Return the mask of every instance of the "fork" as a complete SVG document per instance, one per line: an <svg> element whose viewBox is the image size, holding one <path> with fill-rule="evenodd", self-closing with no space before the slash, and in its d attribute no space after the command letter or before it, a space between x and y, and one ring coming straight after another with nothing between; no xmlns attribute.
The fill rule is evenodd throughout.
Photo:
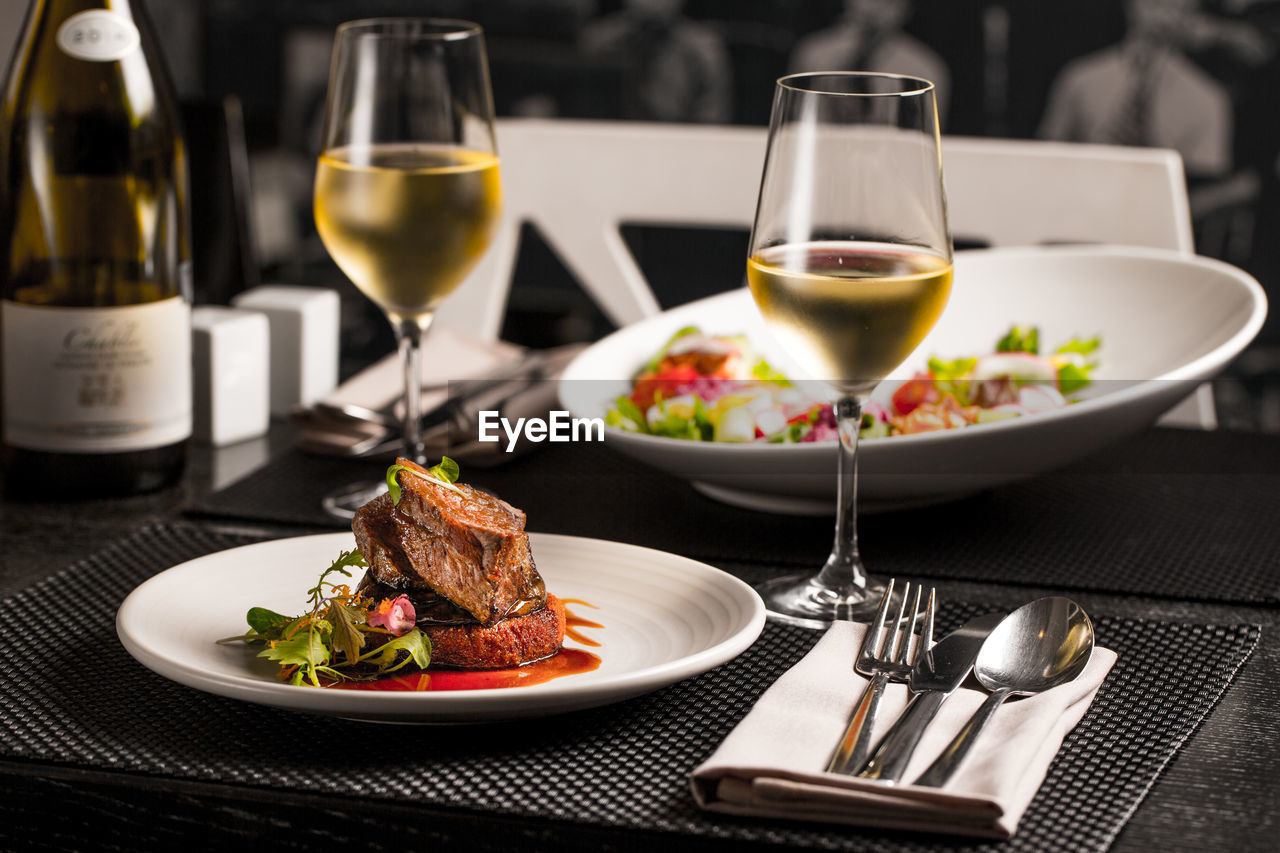
<svg viewBox="0 0 1280 853"><path fill-rule="evenodd" d="M858 770L866 759L881 697L888 681L905 682L922 650L931 645L936 603L935 589L930 588L925 611L919 610L923 586L917 586L912 604L910 623L905 622L907 601L911 591L910 581L905 583L893 625L882 636L896 581L889 579L879 604L874 621L865 633L854 666L854 671L871 678L851 716L844 733L826 768L827 772L851 774ZM917 626L924 619L919 638L913 649L911 642Z"/></svg>

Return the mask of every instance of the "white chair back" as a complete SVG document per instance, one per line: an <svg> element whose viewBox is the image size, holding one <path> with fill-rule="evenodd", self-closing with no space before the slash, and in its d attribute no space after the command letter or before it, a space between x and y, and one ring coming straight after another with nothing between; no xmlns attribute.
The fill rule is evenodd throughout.
<svg viewBox="0 0 1280 853"><path fill-rule="evenodd" d="M623 223L751 227L766 146L765 128L546 119L508 119L497 122L504 188L504 216L494 246L477 270L441 308L440 322L466 328L487 338L498 337L523 222L532 223L612 322L623 326L661 310L619 231ZM994 246L1068 242L1103 242L1193 252L1193 239L1181 159L1174 151L1039 141L949 137L943 141L943 161L952 231L958 239L975 240ZM1202 398L1192 418L1201 425L1212 425L1212 409Z"/></svg>

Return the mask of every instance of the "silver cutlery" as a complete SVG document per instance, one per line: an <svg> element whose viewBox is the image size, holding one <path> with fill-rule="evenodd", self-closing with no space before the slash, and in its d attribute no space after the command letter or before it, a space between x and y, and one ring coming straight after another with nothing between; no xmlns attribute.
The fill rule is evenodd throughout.
<svg viewBox="0 0 1280 853"><path fill-rule="evenodd" d="M923 587L917 586L912 604L910 622L906 621L906 608L911 589L910 581L904 585L896 616L892 625L885 631L885 623L896 581L889 579L874 618L864 635L854 666L855 672L871 678L852 714L844 733L826 768L828 772L848 773L859 768L865 759L883 691L889 681L906 681L922 650L931 646L936 600L934 589L930 587L925 610L921 612L920 601ZM917 642L912 646L912 638L921 619L922 627Z"/></svg>
<svg viewBox="0 0 1280 853"><path fill-rule="evenodd" d="M1003 619L1005 614L993 613L974 618L924 653L912 671L908 683L912 698L906 710L882 740L871 757L858 772L858 776L892 784L900 780L908 762L926 727L936 714L942 703L964 680L972 668L983 642Z"/></svg>
<svg viewBox="0 0 1280 853"><path fill-rule="evenodd" d="M1094 645L1094 633L1090 619L1079 605L1067 598L1049 597L1031 602L1010 614L987 637L974 663L974 675L991 693L933 764L916 780L915 784L936 787L943 786L962 763L981 732L1003 702L1011 695L1032 695L1069 682L1080 675L1090 659Z"/></svg>
<svg viewBox="0 0 1280 853"><path fill-rule="evenodd" d="M507 401L539 383L551 380L583 347L575 343L547 350L529 350L516 360L479 377L423 386L422 392L449 390L448 398L423 413L422 419L429 436L441 430L474 431L471 417L475 409L500 409ZM347 457L380 455L400 448L399 419L391 413L348 404L339 405L320 402L304 407L295 407L290 413L291 421L300 428L299 447L305 451L321 455Z"/></svg>
<svg viewBox="0 0 1280 853"><path fill-rule="evenodd" d="M311 405L310 411L323 418L343 423L350 422L378 427L388 430L398 429L400 425L397 419L392 414L367 408L353 404L335 404L319 401Z"/></svg>

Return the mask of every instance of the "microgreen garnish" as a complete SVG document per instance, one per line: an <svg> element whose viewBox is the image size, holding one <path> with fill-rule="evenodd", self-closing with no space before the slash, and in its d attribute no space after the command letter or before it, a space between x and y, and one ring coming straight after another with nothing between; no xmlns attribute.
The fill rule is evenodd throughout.
<svg viewBox="0 0 1280 853"><path fill-rule="evenodd" d="M250 608L245 618L251 630L243 635L218 641L224 643L240 641L264 647L257 656L279 663L281 678L295 685L324 686L324 681L367 680L383 677L412 663L424 670L430 663L431 646L429 638L414 625L417 614L406 596L374 602L330 576L337 574L351 578L351 569L367 567L360 551L342 551L308 592L309 611L300 617L289 617L261 607Z"/></svg>
<svg viewBox="0 0 1280 853"><path fill-rule="evenodd" d="M444 456L438 464L427 469L425 473L416 467L398 464L394 464L387 469L386 476L386 482L394 505L398 505L401 497L402 490L396 476L400 471L405 471L423 480L440 486L456 493L461 494L460 490L454 485L460 474L460 469L457 463L449 457Z"/></svg>

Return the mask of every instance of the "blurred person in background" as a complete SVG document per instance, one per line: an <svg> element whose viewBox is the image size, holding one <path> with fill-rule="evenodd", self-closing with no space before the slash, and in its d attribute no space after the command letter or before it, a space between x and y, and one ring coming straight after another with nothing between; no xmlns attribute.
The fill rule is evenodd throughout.
<svg viewBox="0 0 1280 853"><path fill-rule="evenodd" d="M682 15L685 0L625 0L624 8L590 23L583 28L579 42L580 49L588 56L622 56L628 65L621 117L657 121L726 123L730 120L732 109L731 65L726 48L714 30Z"/></svg>
<svg viewBox="0 0 1280 853"><path fill-rule="evenodd" d="M1262 31L1248 23L1206 13L1198 0L1126 0L1127 28L1120 42L1067 64L1053 82L1038 135L1047 139L1167 148L1180 153L1187 175L1191 210L1198 252L1247 266L1255 254L1253 242L1262 183L1256 164L1237 161L1235 106L1230 88L1194 60L1191 54L1227 56L1250 76L1274 57L1274 46Z"/></svg>
<svg viewBox="0 0 1280 853"><path fill-rule="evenodd" d="M1067 141L1163 147L1179 151L1189 174L1198 177L1224 176L1232 168L1232 104L1226 89L1186 56L1199 21L1198 0L1126 0L1127 29L1121 42L1068 63L1054 80L1038 136Z"/></svg>
<svg viewBox="0 0 1280 853"><path fill-rule="evenodd" d="M906 33L903 28L913 10L913 4L907 0L846 0L844 14L833 26L810 34L799 41L790 59L789 72L845 70L887 72L921 77L934 83L939 117L945 121L950 91L950 75L947 65L935 51L918 39Z"/></svg>

